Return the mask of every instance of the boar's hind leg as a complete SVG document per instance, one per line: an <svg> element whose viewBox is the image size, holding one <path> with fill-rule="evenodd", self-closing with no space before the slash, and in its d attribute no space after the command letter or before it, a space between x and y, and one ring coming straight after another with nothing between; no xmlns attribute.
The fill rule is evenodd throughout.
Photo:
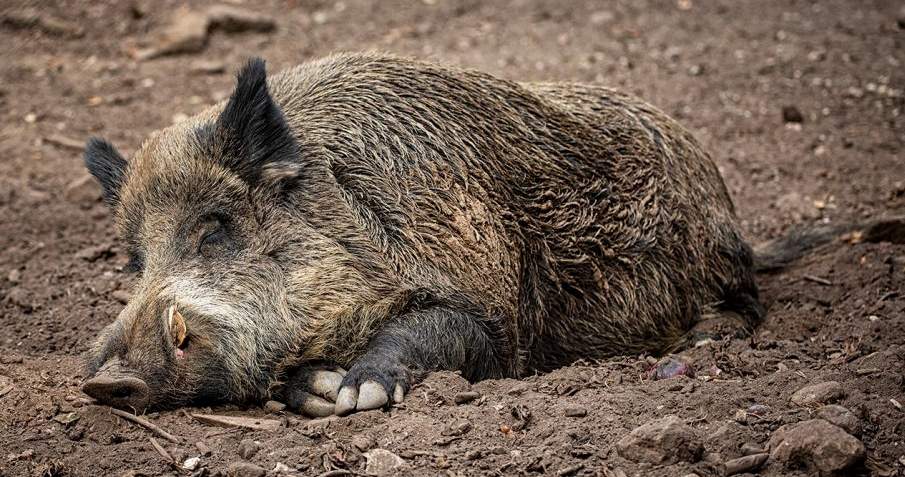
<svg viewBox="0 0 905 477"><path fill-rule="evenodd" d="M336 414L343 415L358 410L376 409L392 402L400 402L416 379L423 377L428 372L438 370L460 370L467 379L472 380L503 376L508 349L500 323L475 313L444 306L436 306L405 313L386 323L370 342L366 351L352 366L344 378L336 402Z"/></svg>

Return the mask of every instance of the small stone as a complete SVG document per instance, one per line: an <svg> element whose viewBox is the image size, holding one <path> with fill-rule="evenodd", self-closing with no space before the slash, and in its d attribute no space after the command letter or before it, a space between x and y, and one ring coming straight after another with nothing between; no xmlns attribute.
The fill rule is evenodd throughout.
<svg viewBox="0 0 905 477"><path fill-rule="evenodd" d="M765 405L759 404L753 404L746 409L746 413L749 415L753 415L757 417L762 417L770 412L770 407Z"/></svg>
<svg viewBox="0 0 905 477"><path fill-rule="evenodd" d="M261 444L253 440L249 439L243 439L239 444L238 449L238 453L240 457L247 460L254 456L261 448Z"/></svg>
<svg viewBox="0 0 905 477"><path fill-rule="evenodd" d="M366 465L365 472L370 475L387 475L396 473L396 470L404 464L404 460L396 454L384 449L377 448L364 453L366 460Z"/></svg>
<svg viewBox="0 0 905 477"><path fill-rule="evenodd" d="M193 471L197 468L200 463L200 457L192 457L185 460L182 465L182 468L186 470Z"/></svg>
<svg viewBox="0 0 905 477"><path fill-rule="evenodd" d="M236 462L229 466L227 473L230 477L264 477L267 472L264 468L247 462Z"/></svg>
<svg viewBox="0 0 905 477"><path fill-rule="evenodd" d="M226 32L258 31L263 32L273 31L276 27L276 22L272 17L253 11L226 5L216 5L209 8L207 12L207 17L212 28L219 28Z"/></svg>
<svg viewBox="0 0 905 477"><path fill-rule="evenodd" d="M127 304L131 298L131 294L124 290L116 290L111 293L111 297L121 304Z"/></svg>
<svg viewBox="0 0 905 477"><path fill-rule="evenodd" d="M360 452L364 452L375 446L375 443L373 439L367 436L358 435L352 439L351 444L354 448L358 449Z"/></svg>
<svg viewBox="0 0 905 477"><path fill-rule="evenodd" d="M74 412L70 412L68 413L58 414L52 418L53 420L59 423L67 426L79 420L79 415Z"/></svg>
<svg viewBox="0 0 905 477"><path fill-rule="evenodd" d="M286 404L278 401L272 400L268 400L264 405L264 410L268 413L272 413L270 414L281 412L286 409Z"/></svg>
<svg viewBox="0 0 905 477"><path fill-rule="evenodd" d="M817 471L824 474L834 474L846 469L863 460L865 456L865 448L861 441L846 432L841 428L821 419L815 419L792 424L784 425L775 431L769 442L771 460L784 463L788 468L803 468L810 471Z"/></svg>
<svg viewBox="0 0 905 477"><path fill-rule="evenodd" d="M796 391L791 397L791 402L800 406L810 406L819 404L836 402L844 396L844 392L842 386L837 381L829 381L806 386Z"/></svg>
<svg viewBox="0 0 905 477"><path fill-rule="evenodd" d="M441 431L441 435L446 436L459 436L463 435L467 433L473 428L472 424L468 420L460 419L449 424Z"/></svg>
<svg viewBox="0 0 905 477"><path fill-rule="evenodd" d="M703 452L703 444L692 428L683 422L677 415L668 416L652 421L637 428L617 442L616 447L619 454L624 458L637 462L645 462L653 464L672 464L680 461L695 462L699 460Z"/></svg>
<svg viewBox="0 0 905 477"><path fill-rule="evenodd" d="M699 76L703 74L705 70L704 66L700 64L696 64L691 66L688 70L688 74L691 76Z"/></svg>
<svg viewBox="0 0 905 477"><path fill-rule="evenodd" d="M568 406L564 408L564 415L567 417L571 417L578 418L585 417L588 413L586 408L578 406Z"/></svg>
<svg viewBox="0 0 905 477"><path fill-rule="evenodd" d="M824 406L817 411L817 416L855 436L860 436L862 431L862 426L860 420L849 410L842 406L833 404Z"/></svg>
<svg viewBox="0 0 905 477"><path fill-rule="evenodd" d="M7 276L7 280L13 285L18 284L21 279L21 271L18 269L11 269L8 274Z"/></svg>
<svg viewBox="0 0 905 477"><path fill-rule="evenodd" d="M743 424L747 423L748 419L748 415L747 411L739 409L735 413L733 417L733 420L741 424Z"/></svg>
<svg viewBox="0 0 905 477"><path fill-rule="evenodd" d="M206 14L182 8L176 11L171 18L169 23L155 38L151 47L137 52L135 56L140 60L147 60L167 55L197 52L203 50L207 43L210 20Z"/></svg>
<svg viewBox="0 0 905 477"><path fill-rule="evenodd" d="M695 377L695 371L692 366L683 359L676 356L671 355L658 360L651 368L648 373L651 379L658 380L674 378L680 376Z"/></svg>
<svg viewBox="0 0 905 477"><path fill-rule="evenodd" d="M24 121L27 123L31 124L36 122L37 120L37 115L34 113L29 113L24 116Z"/></svg>
<svg viewBox="0 0 905 477"><path fill-rule="evenodd" d="M210 448L205 442L201 441L197 441L196 443L195 441L195 446L202 456L209 456L212 454L212 450Z"/></svg>
<svg viewBox="0 0 905 477"><path fill-rule="evenodd" d="M763 453L765 452L763 446L748 442L750 443L745 443L740 446L740 451L744 456Z"/></svg>
<svg viewBox="0 0 905 477"><path fill-rule="evenodd" d="M223 62L204 60L199 60L191 64L190 71L196 74L219 74L225 72L227 66Z"/></svg>
<svg viewBox="0 0 905 477"><path fill-rule="evenodd" d="M84 248L76 253L75 257L82 260L93 262L99 259L105 259L113 256L113 252L110 245L100 245L96 246L92 246Z"/></svg>
<svg viewBox="0 0 905 477"><path fill-rule="evenodd" d="M802 123L804 120L804 116L798 108L794 106L784 106L782 109L782 115L784 122L789 123Z"/></svg>
<svg viewBox="0 0 905 477"><path fill-rule="evenodd" d="M473 401L481 397L481 394L475 391L465 391L457 393L454 397L454 402L458 405L465 404Z"/></svg>
<svg viewBox="0 0 905 477"><path fill-rule="evenodd" d="M280 474L284 474L289 473L293 470L288 466L280 462L277 462L272 470L273 473Z"/></svg>

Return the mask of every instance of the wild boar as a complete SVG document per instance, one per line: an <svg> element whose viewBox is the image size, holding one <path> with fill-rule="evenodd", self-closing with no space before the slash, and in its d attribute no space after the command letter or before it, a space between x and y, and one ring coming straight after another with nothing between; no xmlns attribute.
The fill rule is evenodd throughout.
<svg viewBox="0 0 905 477"><path fill-rule="evenodd" d="M581 359L667 350L706 317L733 316L744 329L762 318L751 250L739 233L732 202L715 164L690 133L662 112L632 96L596 85L515 83L481 73L381 55L345 54L307 63L267 78L263 60L253 58L240 72L231 98L192 118L151 135L129 161L102 139L87 142L85 164L101 185L132 268L140 274L133 297L117 319L104 329L90 353L85 392L105 403L137 409L277 397L310 415L342 414L401 401L417 379L431 370L460 370L468 380L517 376L550 369Z"/></svg>

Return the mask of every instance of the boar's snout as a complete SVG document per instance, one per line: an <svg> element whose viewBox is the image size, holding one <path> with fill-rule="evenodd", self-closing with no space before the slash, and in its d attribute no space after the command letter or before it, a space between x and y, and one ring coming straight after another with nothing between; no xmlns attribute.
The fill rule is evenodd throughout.
<svg viewBox="0 0 905 477"><path fill-rule="evenodd" d="M122 373L116 366L105 366L93 377L84 383L82 387L83 392L101 403L114 407L133 410L140 413L148 406L150 399L150 390L148 386L142 379Z"/></svg>

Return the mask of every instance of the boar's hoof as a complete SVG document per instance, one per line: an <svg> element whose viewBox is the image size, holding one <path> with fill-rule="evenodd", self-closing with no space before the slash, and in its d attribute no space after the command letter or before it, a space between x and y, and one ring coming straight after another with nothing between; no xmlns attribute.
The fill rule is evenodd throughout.
<svg viewBox="0 0 905 477"><path fill-rule="evenodd" d="M286 402L289 407L309 416L314 417L324 417L335 414L335 404L342 381L347 371L340 368L309 368L298 369L288 383L288 390L286 394Z"/></svg>
<svg viewBox="0 0 905 477"><path fill-rule="evenodd" d="M408 372L403 366L393 366L391 371L383 372L363 362L356 364L344 378L342 385L336 400L335 415L345 415L357 411L362 411L382 408L389 404L402 402L411 380Z"/></svg>
<svg viewBox="0 0 905 477"><path fill-rule="evenodd" d="M114 377L103 375L98 375L88 380L82 387L83 392L101 403L114 407L132 410L138 412L143 411L149 403L150 391L146 383L141 379L134 377Z"/></svg>

